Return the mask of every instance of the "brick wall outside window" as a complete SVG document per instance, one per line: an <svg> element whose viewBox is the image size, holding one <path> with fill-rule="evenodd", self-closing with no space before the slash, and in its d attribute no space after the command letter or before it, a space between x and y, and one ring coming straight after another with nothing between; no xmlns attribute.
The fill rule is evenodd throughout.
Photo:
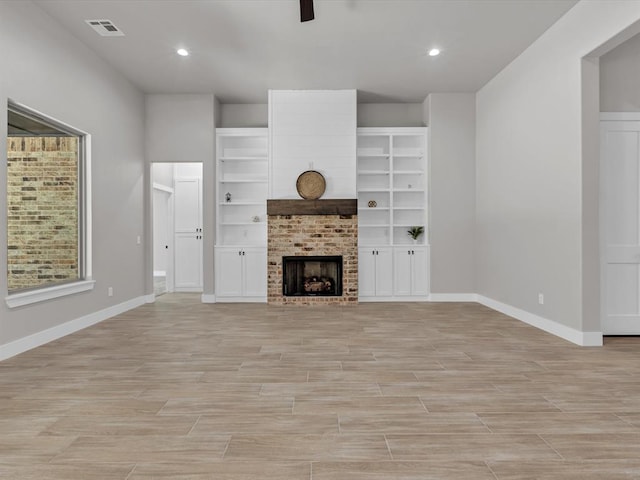
<svg viewBox="0 0 640 480"><path fill-rule="evenodd" d="M8 225L8 290L12 291L78 279L79 274L78 255L78 137L7 137L8 161L7 183Z"/></svg>

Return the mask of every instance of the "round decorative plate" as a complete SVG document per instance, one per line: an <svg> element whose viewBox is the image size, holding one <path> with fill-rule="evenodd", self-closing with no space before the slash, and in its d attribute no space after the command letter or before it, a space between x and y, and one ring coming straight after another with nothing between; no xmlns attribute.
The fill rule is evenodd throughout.
<svg viewBox="0 0 640 480"><path fill-rule="evenodd" d="M303 199L312 200L319 199L324 194L326 186L325 179L322 174L316 171L310 170L302 173L298 178L296 182L296 188L299 194Z"/></svg>

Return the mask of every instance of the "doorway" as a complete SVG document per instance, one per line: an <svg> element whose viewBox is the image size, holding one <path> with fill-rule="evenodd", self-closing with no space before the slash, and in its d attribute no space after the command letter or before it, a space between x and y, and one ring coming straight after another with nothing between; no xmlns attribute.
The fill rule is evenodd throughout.
<svg viewBox="0 0 640 480"><path fill-rule="evenodd" d="M161 295L168 292L203 292L202 211L202 163L154 163L152 167L153 191L153 253L154 295Z"/></svg>
<svg viewBox="0 0 640 480"><path fill-rule="evenodd" d="M640 113L606 113L601 115L601 229L602 249L601 253L602 317L602 330L604 335L640 335Z"/></svg>

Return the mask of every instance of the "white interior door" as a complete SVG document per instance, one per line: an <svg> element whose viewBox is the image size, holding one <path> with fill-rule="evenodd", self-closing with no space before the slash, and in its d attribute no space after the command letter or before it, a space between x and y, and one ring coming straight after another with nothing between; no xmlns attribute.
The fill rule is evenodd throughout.
<svg viewBox="0 0 640 480"><path fill-rule="evenodd" d="M174 185L174 219L175 224L174 281L175 291L202 291L203 286L202 243L202 191L200 178L175 178Z"/></svg>
<svg viewBox="0 0 640 480"><path fill-rule="evenodd" d="M638 121L601 121L601 202L602 248L601 252L602 318L602 330L604 335L640 335L640 116Z"/></svg>

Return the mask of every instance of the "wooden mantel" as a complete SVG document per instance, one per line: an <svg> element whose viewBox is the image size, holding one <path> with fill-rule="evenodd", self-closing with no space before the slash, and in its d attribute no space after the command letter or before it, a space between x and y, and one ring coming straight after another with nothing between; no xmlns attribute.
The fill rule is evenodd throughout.
<svg viewBox="0 0 640 480"><path fill-rule="evenodd" d="M267 201L267 215L357 215L357 199L322 199L314 200L292 199L271 199Z"/></svg>

